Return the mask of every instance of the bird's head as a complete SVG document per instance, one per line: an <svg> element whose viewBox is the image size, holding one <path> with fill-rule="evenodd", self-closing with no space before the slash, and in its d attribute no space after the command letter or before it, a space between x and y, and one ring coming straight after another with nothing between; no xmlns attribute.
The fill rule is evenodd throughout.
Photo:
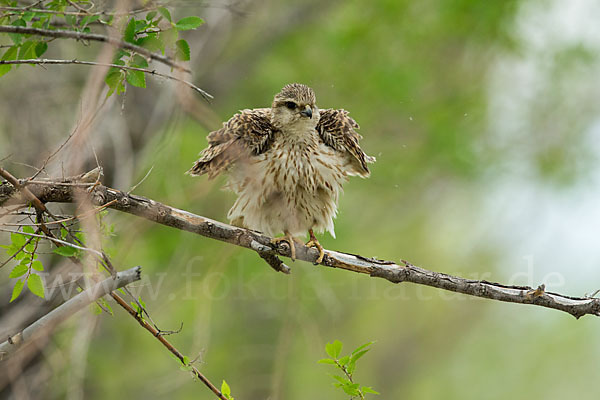
<svg viewBox="0 0 600 400"><path fill-rule="evenodd" d="M274 125L280 128L312 129L316 127L320 117L314 92L311 88L302 84L294 83L284 86L280 92L275 95L272 106L272 116Z"/></svg>

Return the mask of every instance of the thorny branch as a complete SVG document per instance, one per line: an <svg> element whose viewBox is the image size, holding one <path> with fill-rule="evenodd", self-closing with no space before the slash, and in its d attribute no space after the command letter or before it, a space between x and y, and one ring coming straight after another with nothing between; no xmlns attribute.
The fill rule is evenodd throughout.
<svg viewBox="0 0 600 400"><path fill-rule="evenodd" d="M165 225L253 250L263 257L276 269L283 272L289 272L289 268L278 259L276 255L290 257L290 248L285 242L277 246L271 244L271 238L258 232L233 226L163 204L147 198L129 194L101 185L95 186L89 195L81 186L66 185L58 181L48 181L43 183L22 183L43 202L53 202L66 203L73 202L77 195L88 195L96 206L110 203L110 208L135 215ZM423 269L403 260L399 263L384 261L357 255L326 250L322 266L347 270L385 279L393 283L410 282L473 296L506 302L535 305L567 312L577 318L587 314L600 316L600 299L588 297L573 297L545 291L544 285L540 285L537 289L526 286L513 286L482 280L472 280ZM0 206L12 205L22 200L11 198L17 191L10 183L0 184ZM317 259L319 252L315 249L297 245L296 250L296 259L313 262Z"/></svg>

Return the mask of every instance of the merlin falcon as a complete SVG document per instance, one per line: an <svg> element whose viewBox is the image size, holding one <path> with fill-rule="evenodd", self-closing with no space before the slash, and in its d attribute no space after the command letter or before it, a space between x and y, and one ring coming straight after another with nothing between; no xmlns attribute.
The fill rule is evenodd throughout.
<svg viewBox="0 0 600 400"><path fill-rule="evenodd" d="M223 124L222 128L207 135L208 147L200 153L200 157L187 173L193 175L208 175L210 180L225 171L228 175L227 187L238 196L227 217L234 225L259 231L272 236L284 233L283 237L273 239L274 244L284 240L289 243L292 261L296 255L294 242L303 243L297 238L309 233L310 239L305 245L319 249L318 264L323 260L324 252L314 233L328 231L335 238L333 219L336 215L338 199L343 185L349 176L369 177L370 172L367 164L375 162L375 158L365 154L359 146L360 135L356 131L360 126L342 109L318 109L313 89L302 84L294 83L285 86L274 98L271 108L244 109Z"/></svg>

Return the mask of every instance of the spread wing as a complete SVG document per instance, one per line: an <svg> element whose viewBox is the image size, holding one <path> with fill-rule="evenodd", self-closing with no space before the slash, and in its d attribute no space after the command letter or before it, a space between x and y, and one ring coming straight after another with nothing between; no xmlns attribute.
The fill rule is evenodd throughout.
<svg viewBox="0 0 600 400"><path fill-rule="evenodd" d="M244 109L224 123L221 129L211 132L207 137L209 146L200 153L200 157L187 173L193 175L200 175L207 174L210 180L241 158L260 154L267 150L272 142L275 129L271 123L271 109L267 108L260 109Z"/></svg>
<svg viewBox="0 0 600 400"><path fill-rule="evenodd" d="M320 118L316 128L320 136L324 143L348 157L350 162L355 173L363 177L368 177L370 173L367 164L375 162L375 158L365 154L359 145L359 139L363 138L354 130L360 128L355 120L348 115L348 111L341 109L326 109L320 111Z"/></svg>

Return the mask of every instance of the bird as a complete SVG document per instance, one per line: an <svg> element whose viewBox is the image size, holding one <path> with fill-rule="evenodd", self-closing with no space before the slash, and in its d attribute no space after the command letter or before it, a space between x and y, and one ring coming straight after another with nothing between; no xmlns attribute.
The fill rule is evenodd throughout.
<svg viewBox="0 0 600 400"><path fill-rule="evenodd" d="M207 175L210 180L223 173L229 176L225 188L234 192L238 196L227 216L233 225L255 230L273 237L272 244L278 244L283 241L289 244L292 261L296 259L295 242L304 243L299 237L309 234L308 247L315 247L320 253L314 264L322 263L325 251L314 234L327 231L335 238L333 220L336 216L339 197L342 192L342 186L350 176L369 177L370 171L367 165L376 161L375 157L369 156L359 146L358 124L345 109L318 109L314 90L303 84L293 83L285 85L274 97L270 108L243 109L224 123L222 128L212 132L207 136L208 144L187 174L194 176Z"/></svg>

